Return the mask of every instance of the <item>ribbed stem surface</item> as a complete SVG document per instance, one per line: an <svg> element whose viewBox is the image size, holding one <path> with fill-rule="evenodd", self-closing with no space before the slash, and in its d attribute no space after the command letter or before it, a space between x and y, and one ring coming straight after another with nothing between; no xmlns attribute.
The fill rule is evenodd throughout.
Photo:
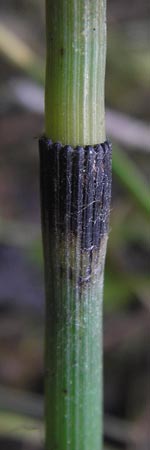
<svg viewBox="0 0 150 450"><path fill-rule="evenodd" d="M46 450L100 450L102 446L102 301L103 277L108 225L111 179L111 149L107 143L93 147L78 147L74 149L68 146L64 147L42 138L40 142L42 218L45 264L46 288L46 387L45 391L46 405Z"/></svg>
<svg viewBox="0 0 150 450"><path fill-rule="evenodd" d="M47 50L46 73L45 106L45 133L55 142L59 141L65 144L69 144L73 146L80 145L94 145L105 140L104 92L105 67L106 49L106 0L46 0L46 32Z"/></svg>

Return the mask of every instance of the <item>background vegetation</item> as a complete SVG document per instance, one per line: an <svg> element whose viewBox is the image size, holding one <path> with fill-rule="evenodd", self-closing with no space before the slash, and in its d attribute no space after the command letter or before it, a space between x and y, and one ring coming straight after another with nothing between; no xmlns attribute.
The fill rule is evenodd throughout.
<svg viewBox="0 0 150 450"><path fill-rule="evenodd" d="M105 412L104 423L106 449L115 449L142 450L147 449L150 441L150 357L149 353L150 335L150 130L149 126L150 110L150 56L149 52L150 32L150 5L148 0L135 0L131 1L109 0L107 5L108 13L108 44L106 86L106 103L107 135L113 143L113 185L110 232L106 265L104 299L104 408ZM1 104L0 119L1 141L0 172L0 201L1 205L0 228L0 415L0 446L4 449L42 449L43 435L43 342L44 308L43 267L41 244L38 167L38 136L43 130L43 97L45 46L44 21L44 0L2 0L0 26L1 72L0 84Z"/></svg>

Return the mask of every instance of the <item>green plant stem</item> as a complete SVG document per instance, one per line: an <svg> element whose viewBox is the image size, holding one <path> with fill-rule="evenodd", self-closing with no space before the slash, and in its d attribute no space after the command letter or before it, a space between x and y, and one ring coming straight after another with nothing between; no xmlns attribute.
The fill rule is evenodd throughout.
<svg viewBox="0 0 150 450"><path fill-rule="evenodd" d="M45 131L47 136L50 136L53 142L60 141L64 144L77 145L92 145L105 141L105 122L104 99L105 64L106 50L106 0L46 0L46 18L47 50L46 73L45 102Z"/></svg>
<svg viewBox="0 0 150 450"><path fill-rule="evenodd" d="M104 91L106 41L106 2L102 0L46 0L46 29L47 49L45 103L45 127L46 137L41 138L40 143L41 195L46 294L46 373L45 381L46 419L46 450L100 450L102 446L102 391L102 299L104 267L108 229L111 181L111 148L105 140Z"/></svg>
<svg viewBox="0 0 150 450"><path fill-rule="evenodd" d="M40 142L42 216L45 268L46 294L46 435L46 450L52 450L56 447L60 450L92 450L100 450L102 446L102 299L104 266L107 238L111 180L110 146L106 143L95 147L78 147L74 149L69 146L64 147L59 144L54 144L43 137Z"/></svg>

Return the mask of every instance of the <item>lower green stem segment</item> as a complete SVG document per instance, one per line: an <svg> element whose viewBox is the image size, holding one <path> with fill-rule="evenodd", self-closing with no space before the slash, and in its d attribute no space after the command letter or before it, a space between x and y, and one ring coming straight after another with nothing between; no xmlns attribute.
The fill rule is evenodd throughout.
<svg viewBox="0 0 150 450"><path fill-rule="evenodd" d="M45 138L40 139L41 193L43 238L44 248L46 295L46 381L45 387L46 409L46 450L102 450L102 304L103 277L107 238L110 202L111 180L111 148L107 142L93 147L78 147L74 149L68 146L63 147L59 144L54 144Z"/></svg>

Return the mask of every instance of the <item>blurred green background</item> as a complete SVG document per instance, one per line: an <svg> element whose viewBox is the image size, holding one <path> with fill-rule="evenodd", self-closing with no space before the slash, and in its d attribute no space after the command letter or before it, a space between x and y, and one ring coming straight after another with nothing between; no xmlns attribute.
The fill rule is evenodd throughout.
<svg viewBox="0 0 150 450"><path fill-rule="evenodd" d="M149 0L107 0L108 22L108 45L106 79L106 119L107 137L113 142L113 180L110 228L105 276L104 301L104 436L106 449L148 450L150 443L150 269L150 4ZM0 86L1 101L0 118L1 145L0 164L0 356L0 448L5 449L38 450L43 449L43 352L44 308L43 265L41 241L39 195L38 136L44 131L44 67L45 55L44 0L1 0L0 39L1 61Z"/></svg>

